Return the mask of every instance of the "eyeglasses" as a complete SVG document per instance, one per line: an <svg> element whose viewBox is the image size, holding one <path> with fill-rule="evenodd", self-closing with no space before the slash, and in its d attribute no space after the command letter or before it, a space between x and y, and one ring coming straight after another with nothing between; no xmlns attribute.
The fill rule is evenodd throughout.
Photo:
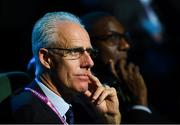
<svg viewBox="0 0 180 125"><path fill-rule="evenodd" d="M66 48L68 49L62 48L45 48L49 50L55 50L62 51L61 53L57 53L63 55L61 56L68 58L66 59L71 59L72 60L80 58L84 53L85 51L93 58L95 58L97 55L98 51L96 49L90 48L85 49L81 47L76 47L78 48Z"/></svg>
<svg viewBox="0 0 180 125"><path fill-rule="evenodd" d="M122 34L115 32L110 33L112 34L105 35L93 36L92 35L91 40L100 41L106 41L111 45L116 45L123 39L124 39L128 42L130 42L130 36L128 32L126 32L123 34Z"/></svg>

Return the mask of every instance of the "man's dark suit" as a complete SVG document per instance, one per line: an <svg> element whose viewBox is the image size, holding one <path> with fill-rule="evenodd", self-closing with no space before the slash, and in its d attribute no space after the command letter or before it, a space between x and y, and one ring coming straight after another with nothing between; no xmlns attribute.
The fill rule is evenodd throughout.
<svg viewBox="0 0 180 125"><path fill-rule="evenodd" d="M172 123L168 120L167 120L166 116L161 116L156 110L151 113L148 113L147 111L139 109L132 109L132 106L137 105L133 102L135 102L136 97L130 92L128 87L122 83L119 82L111 72L110 67L107 66L109 65L103 65L103 62L99 61L101 60L96 60L95 65L96 63L96 67L93 67L92 72L98 77L101 82L102 83L106 84L115 88L117 92L119 100L120 111L122 116L121 121L121 123L127 124L131 124L132 123L136 124L143 123L141 124L166 123Z"/></svg>
<svg viewBox="0 0 180 125"><path fill-rule="evenodd" d="M17 93L9 97L0 104L0 123L61 123L57 115L44 103L38 98L33 95L30 91L20 90L22 91L15 92ZM77 123L104 123L104 122L97 111L95 109L88 99L82 95L78 95L76 99L72 102L72 104L74 115L74 122ZM29 87L39 92L43 93L35 81L34 81L27 87Z"/></svg>

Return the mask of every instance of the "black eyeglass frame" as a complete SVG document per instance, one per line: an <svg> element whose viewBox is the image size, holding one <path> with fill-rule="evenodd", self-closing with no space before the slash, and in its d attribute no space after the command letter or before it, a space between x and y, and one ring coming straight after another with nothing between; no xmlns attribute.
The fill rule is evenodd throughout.
<svg viewBox="0 0 180 125"><path fill-rule="evenodd" d="M59 50L66 51L68 55L69 53L73 54L71 53L76 53L76 55L78 51L79 55L78 57L79 59L81 55L86 51L87 51L89 55L93 58L95 58L97 56L98 52L98 50L93 48L87 48L85 49L81 47L71 48L49 48L51 47L48 48L48 47L44 49L51 50ZM63 53L62 56L66 57Z"/></svg>

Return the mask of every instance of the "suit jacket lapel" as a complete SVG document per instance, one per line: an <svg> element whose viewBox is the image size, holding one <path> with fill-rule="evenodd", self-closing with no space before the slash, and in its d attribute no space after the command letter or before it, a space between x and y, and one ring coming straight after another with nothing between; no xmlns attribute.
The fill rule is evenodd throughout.
<svg viewBox="0 0 180 125"><path fill-rule="evenodd" d="M43 102L37 97L32 94L36 100L38 100L39 103L36 105L40 105L39 106L38 110L39 109L37 112L39 115L36 116L40 118L38 119L41 119L41 117L45 117L43 118L47 120L47 121L49 120L48 124L49 123L61 123L60 119L59 118L56 114L47 104ZM39 86L35 80L33 80L33 82L27 86L27 87L32 89L36 91L44 96L46 96ZM37 101L36 102L37 104ZM42 111L44 112L41 112Z"/></svg>

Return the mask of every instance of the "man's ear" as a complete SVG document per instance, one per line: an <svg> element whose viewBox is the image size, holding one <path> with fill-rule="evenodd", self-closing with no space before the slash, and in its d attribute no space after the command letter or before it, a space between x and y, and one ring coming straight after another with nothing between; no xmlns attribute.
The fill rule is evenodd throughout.
<svg viewBox="0 0 180 125"><path fill-rule="evenodd" d="M44 48L40 48L39 53L39 59L42 65L48 69L52 68L51 67L51 59L48 53L48 50Z"/></svg>

